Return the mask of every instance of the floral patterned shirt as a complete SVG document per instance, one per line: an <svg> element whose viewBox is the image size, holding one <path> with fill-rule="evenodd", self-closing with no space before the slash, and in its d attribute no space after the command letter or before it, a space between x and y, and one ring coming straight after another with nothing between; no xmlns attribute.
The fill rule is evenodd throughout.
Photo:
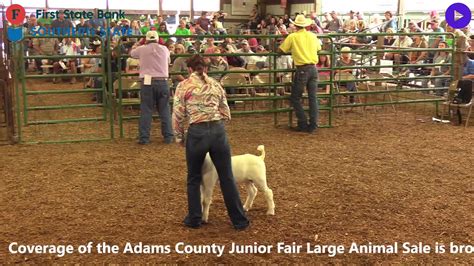
<svg viewBox="0 0 474 266"><path fill-rule="evenodd" d="M223 120L230 120L231 117L229 107L227 103L225 91L217 81L204 74L204 81L197 73L192 73L189 78L184 80L177 86L173 102L173 111L172 120L175 137L177 142L183 142L185 131L185 121L189 121L189 125L203 122Z"/></svg>

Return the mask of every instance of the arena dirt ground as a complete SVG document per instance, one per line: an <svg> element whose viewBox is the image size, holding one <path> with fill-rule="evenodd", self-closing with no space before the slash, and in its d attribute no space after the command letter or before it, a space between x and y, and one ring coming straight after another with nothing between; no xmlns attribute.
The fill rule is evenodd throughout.
<svg viewBox="0 0 474 266"><path fill-rule="evenodd" d="M237 233L230 225L220 191L216 189L210 215L210 223L197 230L186 229L181 223L186 211L184 150L176 145L164 145L157 137L150 146L139 146L132 140L73 144L1 146L1 192L0 261L7 263L73 263L88 262L141 263L145 262L212 263L282 263L311 262L336 263L474 263L473 254L416 254L370 255L344 254L331 258L326 254L257 254L239 255L227 254L219 258L214 255L147 254L81 255L76 253L59 258L54 255L8 255L8 243L15 242L26 244L71 244L76 246L92 241L96 244L102 242L123 246L126 242L171 245L182 241L192 244L251 244L255 242L275 245L279 242L350 245L353 241L359 243L390 244L394 242L424 243L434 246L436 242L474 245L474 173L472 168L474 135L473 129L418 122L412 114L370 116L362 119L355 114L346 115L345 120L332 129L323 129L314 135L294 133L282 127L272 127L272 117L244 118L236 118L228 127L233 154L256 153L256 146L264 143L267 153L268 182L275 194L276 216L265 216L265 203L262 194L257 195L255 206L248 214L251 220L251 228ZM247 194L241 186L242 198Z"/></svg>
<svg viewBox="0 0 474 266"><path fill-rule="evenodd" d="M257 243L276 246L278 242L319 245L344 245L347 249L351 243L366 244L423 243L434 247L437 242L448 246L452 242L458 245L474 245L474 126L466 128L448 125L432 124L424 109L415 111L400 107L396 113L390 110L363 113L357 110L338 115L333 128L320 130L313 135L290 132L285 126L273 127L273 116L236 117L227 127L233 154L255 153L258 145L265 144L268 185L273 189L276 207L276 216L266 216L266 206L262 193L258 194L253 209L247 212L252 224L246 231L236 231L231 227L219 189L215 190L209 223L197 230L187 229L181 222L186 212L184 149L177 145L166 145L157 137L158 129L155 124L153 143L148 146L137 145L133 139L89 143L0 146L0 200L0 263L137 263L154 262L177 263L355 263L362 264L399 263L474 264L473 254L419 254L402 254L401 246L398 254L340 254L330 258L327 254L262 254L186 255L174 253L164 254L70 254L60 258L55 255L24 254L20 255L9 254L8 245L12 242L23 244L70 244L76 247L89 242L123 246L128 242L172 246L179 242L196 245L216 243L230 247L230 243L245 244ZM136 133L136 127L129 126L128 131ZM242 199L247 192L241 187Z"/></svg>

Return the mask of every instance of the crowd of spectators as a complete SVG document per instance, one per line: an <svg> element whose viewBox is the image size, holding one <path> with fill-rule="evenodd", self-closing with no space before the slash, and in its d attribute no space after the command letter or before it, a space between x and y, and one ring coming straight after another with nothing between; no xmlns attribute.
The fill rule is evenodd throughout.
<svg viewBox="0 0 474 266"><path fill-rule="evenodd" d="M123 72L136 73L139 64L136 60L123 58L119 55L127 55L134 43L143 41L142 36L152 29L159 33L159 43L166 46L172 55L172 72L183 72L170 77L174 85L184 79L186 70L185 58L177 55L198 53L214 54L206 59L212 71L226 71L234 67L252 69L265 69L271 67L272 60L264 54L274 51L286 34L292 33L295 29L288 14L281 16L266 15L262 17L255 6L245 27L244 34L281 35L281 38L267 39L250 38L233 39L225 36L228 32L225 22L226 13L221 11L210 14L203 11L200 17L193 21L183 18L174 32L170 32L167 23L161 15L154 20L131 20L125 19L111 22L110 27L111 34L115 31L131 33L134 37L115 35L112 40L113 57L112 70L117 72L120 59ZM314 23L307 29L319 34L331 32L342 33L354 33L353 37L337 39L339 49L347 46L354 54L358 48L378 45L378 38L369 34L381 32L390 33L405 33L406 35L385 37L382 47L406 49L406 52L386 53L383 59L392 60L394 64L422 64L426 62L449 63L454 59L447 53L426 52L417 50L417 48L443 48L455 45L449 36L424 36L419 34L430 32L442 33L446 31L454 33L458 36L464 36L467 43L463 46L466 51L474 51L473 36L467 37L470 28L455 30L449 27L436 12L431 12L427 19L419 21L408 21L403 23L390 11L384 12L384 19L377 15L372 15L368 20L363 13L352 10L342 17L335 11L323 15L321 21L314 11L308 15ZM98 36L93 38L33 38L24 40L25 46L30 55L56 55L101 54L104 40ZM70 59L60 60L34 60L34 67L39 73L49 69L54 73L69 72L74 73L78 71L89 73L102 71L101 58L94 59L86 58L81 60ZM29 33L40 27L53 27L82 29L105 27L107 23L102 19L81 20L76 24L64 18L64 14L60 14L57 20L40 19L30 16L24 26ZM344 66L357 64L347 50L333 63ZM276 61L277 68L286 69L292 67L291 57L282 55ZM429 74L435 76L450 72L448 67L428 69ZM432 84L445 84L447 80L433 79ZM97 86L97 82L92 79L86 81L88 86ZM412 68L400 68L401 73L411 72ZM223 74L210 75L217 79L223 78ZM227 54L237 53L237 55L215 56L221 53ZM329 57L323 57L322 61L329 64ZM350 90L355 90L353 84L347 84ZM219 38L210 37L206 35L223 35ZM357 35L356 33L370 33L365 35ZM325 48L324 38L320 38ZM195 34L201 37L188 37ZM73 77L70 82L77 82ZM474 57L470 52L470 59Z"/></svg>

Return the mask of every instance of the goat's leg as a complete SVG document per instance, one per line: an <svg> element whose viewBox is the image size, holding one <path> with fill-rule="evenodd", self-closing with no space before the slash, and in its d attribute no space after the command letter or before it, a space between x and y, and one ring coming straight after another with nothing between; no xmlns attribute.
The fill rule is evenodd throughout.
<svg viewBox="0 0 474 266"><path fill-rule="evenodd" d="M253 204L253 202L256 196L258 191L253 182L247 182L247 192L248 194L245 203L243 207L245 211L249 211L251 208Z"/></svg>
<svg viewBox="0 0 474 266"><path fill-rule="evenodd" d="M274 215L275 213L275 206L273 198L273 193L271 189L267 186L266 178L266 174L261 174L259 178L256 178L253 180L257 186L257 187L261 189L264 195L267 202L267 215Z"/></svg>
<svg viewBox="0 0 474 266"><path fill-rule="evenodd" d="M202 221L207 224L209 213L210 205L212 201L213 190L217 179L215 176L203 175L203 180L201 186L201 193L202 215Z"/></svg>

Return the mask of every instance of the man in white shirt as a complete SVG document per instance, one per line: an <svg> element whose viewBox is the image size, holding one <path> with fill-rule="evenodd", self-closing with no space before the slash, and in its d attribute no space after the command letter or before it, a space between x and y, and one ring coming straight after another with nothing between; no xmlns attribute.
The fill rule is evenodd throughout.
<svg viewBox="0 0 474 266"><path fill-rule="evenodd" d="M249 44L247 40L243 40L241 43L241 48L236 51L236 53L243 53L254 54L254 53L250 48ZM248 65L246 64L250 62L248 61L253 61L248 58L251 56L241 56L245 63L244 65Z"/></svg>
<svg viewBox="0 0 474 266"><path fill-rule="evenodd" d="M394 53L388 53L385 55L385 59L390 60L394 60L394 64L407 64L409 60L408 55L409 49L407 48L410 48L413 42L413 40L409 37L405 35L403 35L398 37L392 45L393 49L398 49L402 48L402 49L406 48L406 52ZM408 33L408 31L402 29L400 33Z"/></svg>

